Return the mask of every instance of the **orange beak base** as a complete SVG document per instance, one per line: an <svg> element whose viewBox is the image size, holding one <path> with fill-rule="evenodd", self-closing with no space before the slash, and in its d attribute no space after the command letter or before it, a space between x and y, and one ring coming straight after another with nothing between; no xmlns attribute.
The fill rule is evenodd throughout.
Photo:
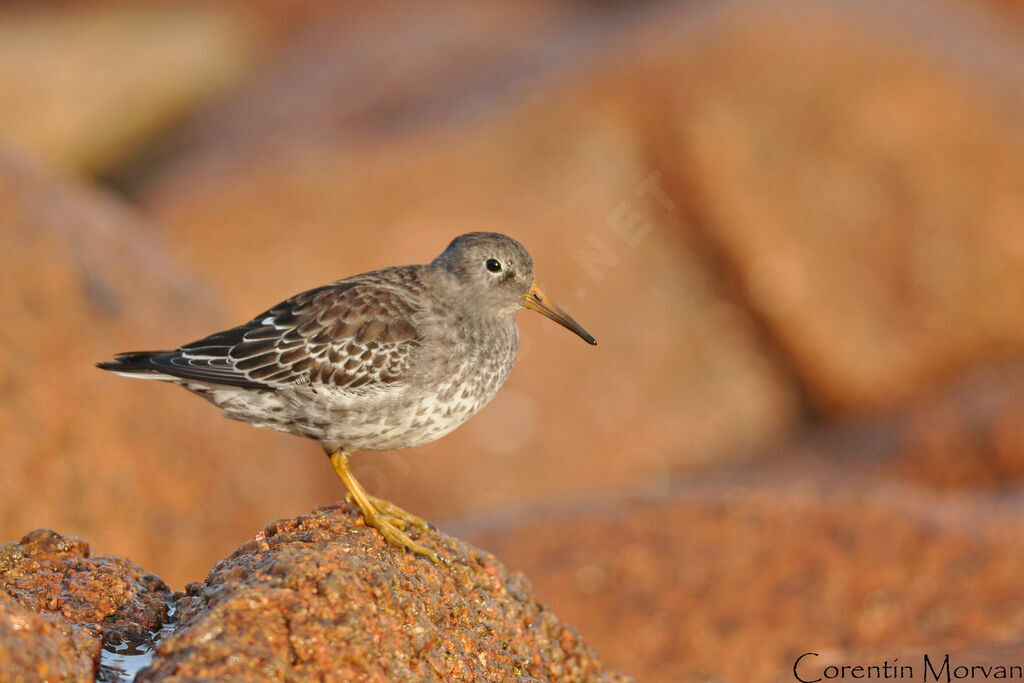
<svg viewBox="0 0 1024 683"><path fill-rule="evenodd" d="M575 333L592 346L597 344L596 339L590 334L566 312L549 298L534 284L529 291L523 298L523 307L540 313Z"/></svg>

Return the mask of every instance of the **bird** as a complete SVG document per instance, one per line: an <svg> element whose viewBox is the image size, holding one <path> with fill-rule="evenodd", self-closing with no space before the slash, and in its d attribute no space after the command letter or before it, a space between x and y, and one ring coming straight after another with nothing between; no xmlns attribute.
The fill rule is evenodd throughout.
<svg viewBox="0 0 1024 683"><path fill-rule="evenodd" d="M120 353L97 367L129 377L154 379L174 383L218 406L226 417L319 441L365 521L395 547L445 563L444 556L410 537L411 530L432 528L425 520L367 491L352 474L348 457L356 451L393 450L418 446L439 439L464 423L493 398L510 374L518 348L517 310L527 309L541 313L595 346L596 339L537 287L532 256L517 240L499 233L473 232L459 235L430 263L385 268L342 279L292 296L242 324L170 350Z"/></svg>

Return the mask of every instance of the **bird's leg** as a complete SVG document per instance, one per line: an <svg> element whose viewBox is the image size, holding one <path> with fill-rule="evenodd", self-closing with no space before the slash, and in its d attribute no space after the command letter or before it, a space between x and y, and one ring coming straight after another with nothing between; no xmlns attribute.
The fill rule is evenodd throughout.
<svg viewBox="0 0 1024 683"><path fill-rule="evenodd" d="M346 487L351 497L359 507L366 523L378 530L390 544L428 557L436 562L444 562L446 559L433 550L415 542L403 531L410 524L423 528L429 528L425 521L388 502L370 495L354 477L349 467L347 454L341 450L331 453L330 458L333 468Z"/></svg>

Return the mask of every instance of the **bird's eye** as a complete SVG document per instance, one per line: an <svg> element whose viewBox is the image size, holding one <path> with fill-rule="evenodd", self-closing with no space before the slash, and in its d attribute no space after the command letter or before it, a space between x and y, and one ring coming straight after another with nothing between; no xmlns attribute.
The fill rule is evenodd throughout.
<svg viewBox="0 0 1024 683"><path fill-rule="evenodd" d="M485 267L490 271L496 273L502 271L502 265L497 259L491 258L485 262Z"/></svg>

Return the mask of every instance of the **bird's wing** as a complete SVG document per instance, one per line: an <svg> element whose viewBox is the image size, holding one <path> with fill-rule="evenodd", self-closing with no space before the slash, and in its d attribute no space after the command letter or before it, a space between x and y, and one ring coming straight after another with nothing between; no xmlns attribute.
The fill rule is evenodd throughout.
<svg viewBox="0 0 1024 683"><path fill-rule="evenodd" d="M258 389L268 389L297 384L316 384L345 389L400 382L409 370L411 356L421 337L411 321L415 308L402 294L378 283L357 280L344 281L305 292L283 302L244 324L186 345L175 351L149 356L146 363L152 369L175 377L212 383Z"/></svg>

